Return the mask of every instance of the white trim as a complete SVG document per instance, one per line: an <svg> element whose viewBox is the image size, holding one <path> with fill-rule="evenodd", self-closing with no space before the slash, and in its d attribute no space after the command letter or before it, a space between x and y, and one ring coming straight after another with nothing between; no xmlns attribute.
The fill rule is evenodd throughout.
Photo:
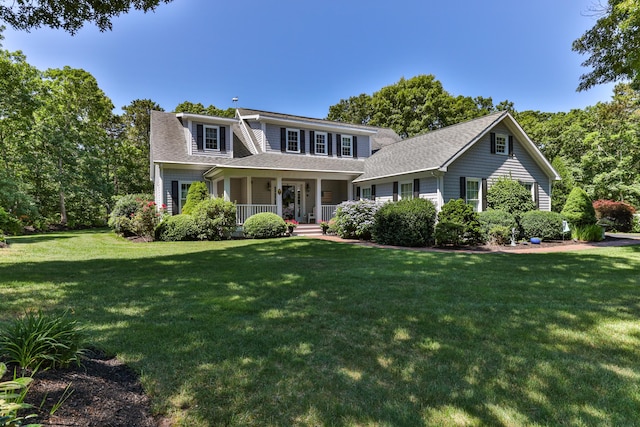
<svg viewBox="0 0 640 427"><path fill-rule="evenodd" d="M509 155L509 137L507 134L503 133L496 133L495 136L495 154L507 156ZM503 151L498 151L498 139L501 138L504 142L504 146Z"/></svg>
<svg viewBox="0 0 640 427"><path fill-rule="evenodd" d="M314 141L312 141L312 142L314 149L314 153L315 155L328 156L328 134L327 132L323 132L315 131L314 134ZM324 136L324 152L322 153L318 153L317 148L317 137L320 136Z"/></svg>
<svg viewBox="0 0 640 427"><path fill-rule="evenodd" d="M221 124L226 124L230 125L231 124L237 123L240 121L236 118L228 118L224 117L203 115L199 114L185 113L176 113L176 118L184 118L191 122L194 121Z"/></svg>
<svg viewBox="0 0 640 427"><path fill-rule="evenodd" d="M278 125L292 125L309 128L322 129L339 133L342 131L346 131L356 135L374 135L378 133L378 130L372 130L348 126L343 126L329 122L327 124L314 121L301 119L290 119L271 117L266 115L254 114L255 115L239 116L243 119L248 120L255 120Z"/></svg>
<svg viewBox="0 0 640 427"><path fill-rule="evenodd" d="M286 137L284 142L285 144L285 152L288 153L300 153L301 151L301 142L300 137L301 131L300 129L290 128L286 128ZM298 148L297 151L289 149L289 134L290 132L298 134L297 135L297 144Z"/></svg>
<svg viewBox="0 0 640 427"><path fill-rule="evenodd" d="M403 199L402 194L402 186L405 185L410 185L411 189L409 197L405 197L408 199L413 199L414 189L413 183L414 184L413 180L405 180L407 181L402 181L398 182L398 200L402 200Z"/></svg>
<svg viewBox="0 0 640 427"><path fill-rule="evenodd" d="M353 158L354 149L353 144L353 136L351 135L340 135L339 149L340 151L340 157ZM345 153L344 155L344 142L345 138L349 140L350 148L350 154L346 155Z"/></svg>
<svg viewBox="0 0 640 427"><path fill-rule="evenodd" d="M185 194L185 199L184 197L185 203L186 203L189 187L194 181L179 180L178 183L178 205L179 203L178 209L178 213L181 214L182 212L183 205L182 204L182 188L183 184L188 184Z"/></svg>
<svg viewBox="0 0 640 427"><path fill-rule="evenodd" d="M465 203L469 205L468 192L468 188L469 182L474 182L478 184L478 191L477 208L476 212L482 212L482 202L483 198L482 187L482 179L473 177L465 177ZM471 200L476 200L475 198Z"/></svg>
<svg viewBox="0 0 640 427"><path fill-rule="evenodd" d="M422 169L396 173L387 175L383 175L375 177L364 179L356 179L352 182L358 183L389 178L406 175L425 172L430 171L439 171L446 172L447 169L443 170L437 167L432 168ZM362 175L362 172L359 174Z"/></svg>
<svg viewBox="0 0 640 427"><path fill-rule="evenodd" d="M203 150L206 152L220 152L221 150L220 145L221 147L220 134L220 126L203 124ZM207 148L207 129L215 129L216 131L215 145L218 148Z"/></svg>
<svg viewBox="0 0 640 427"><path fill-rule="evenodd" d="M367 186L369 187L360 187L360 199L363 200L371 200L371 186ZM364 193L367 189L369 193L368 197L365 197Z"/></svg>

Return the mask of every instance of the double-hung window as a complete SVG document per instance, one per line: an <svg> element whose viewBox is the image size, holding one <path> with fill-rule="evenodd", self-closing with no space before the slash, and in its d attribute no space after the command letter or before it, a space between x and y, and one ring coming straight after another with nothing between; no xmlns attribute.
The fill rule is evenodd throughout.
<svg viewBox="0 0 640 427"><path fill-rule="evenodd" d="M210 150L220 150L219 139L219 127L215 126L205 126L204 129L205 145L205 149Z"/></svg>
<svg viewBox="0 0 640 427"><path fill-rule="evenodd" d="M472 206L475 212L480 212L480 187L480 179L468 178L466 180L466 203Z"/></svg>
<svg viewBox="0 0 640 427"><path fill-rule="evenodd" d="M315 132L315 142L314 140L315 146L315 153L318 154L323 155L327 155L327 133L321 132Z"/></svg>
<svg viewBox="0 0 640 427"><path fill-rule="evenodd" d="M366 187L361 189L361 199L365 200L369 200L372 198L371 195L371 187Z"/></svg>
<svg viewBox="0 0 640 427"><path fill-rule="evenodd" d="M288 152L300 153L300 131L296 129L287 129L286 150Z"/></svg>
<svg viewBox="0 0 640 427"><path fill-rule="evenodd" d="M182 209L186 203L188 190L192 182L188 181L182 181L180 182L179 191L180 202L179 208L179 212L182 212Z"/></svg>
<svg viewBox="0 0 640 427"><path fill-rule="evenodd" d="M509 153L508 144L508 140L507 135L503 134L496 134L495 141L495 150L496 154L499 154L506 155Z"/></svg>
<svg viewBox="0 0 640 427"><path fill-rule="evenodd" d="M351 136L344 136L344 134L341 138L341 155L344 157L352 157L353 155L353 148L352 144L353 140Z"/></svg>
<svg viewBox="0 0 640 427"><path fill-rule="evenodd" d="M413 198L413 182L404 182L400 183L400 199L409 199Z"/></svg>

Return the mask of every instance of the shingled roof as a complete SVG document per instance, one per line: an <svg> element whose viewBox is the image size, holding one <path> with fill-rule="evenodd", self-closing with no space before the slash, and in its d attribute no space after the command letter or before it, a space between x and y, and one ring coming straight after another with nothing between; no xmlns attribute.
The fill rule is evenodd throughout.
<svg viewBox="0 0 640 427"><path fill-rule="evenodd" d="M353 182L360 182L379 178L395 176L409 173L440 169L471 145L491 127L509 114L506 112L498 112L465 122L428 132L417 136L384 146L376 154L366 160L364 173Z"/></svg>

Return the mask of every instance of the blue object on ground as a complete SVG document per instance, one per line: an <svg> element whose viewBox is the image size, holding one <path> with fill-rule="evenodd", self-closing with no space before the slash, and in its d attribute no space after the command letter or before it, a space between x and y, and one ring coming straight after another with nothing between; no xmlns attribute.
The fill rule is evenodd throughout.
<svg viewBox="0 0 640 427"><path fill-rule="evenodd" d="M541 243L541 239L536 237L534 237L530 239L530 242L533 244L539 244Z"/></svg>

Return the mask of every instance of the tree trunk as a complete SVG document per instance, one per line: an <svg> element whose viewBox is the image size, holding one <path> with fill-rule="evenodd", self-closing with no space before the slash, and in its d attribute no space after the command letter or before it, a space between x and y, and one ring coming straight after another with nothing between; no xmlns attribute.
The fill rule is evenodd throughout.
<svg viewBox="0 0 640 427"><path fill-rule="evenodd" d="M66 226L68 221L65 203L65 196L63 184L62 179L63 170L62 169L62 160L60 157L58 161L59 173L59 188L60 210L60 225Z"/></svg>

